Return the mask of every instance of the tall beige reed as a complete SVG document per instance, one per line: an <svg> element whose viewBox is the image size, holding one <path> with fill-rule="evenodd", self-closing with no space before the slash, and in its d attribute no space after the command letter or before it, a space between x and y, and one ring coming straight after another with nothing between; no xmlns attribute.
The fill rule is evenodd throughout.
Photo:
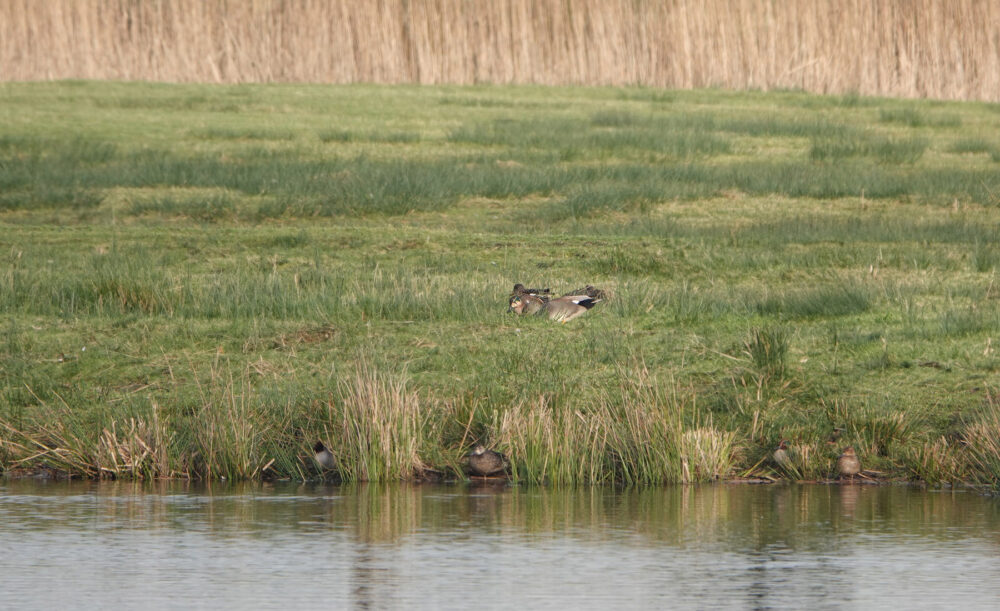
<svg viewBox="0 0 1000 611"><path fill-rule="evenodd" d="M213 0L3 0L0 4L0 80L111 79L195 82L246 82L515 83L652 86L656 87L799 88L815 92L1000 101L1000 2L988 0Z"/></svg>

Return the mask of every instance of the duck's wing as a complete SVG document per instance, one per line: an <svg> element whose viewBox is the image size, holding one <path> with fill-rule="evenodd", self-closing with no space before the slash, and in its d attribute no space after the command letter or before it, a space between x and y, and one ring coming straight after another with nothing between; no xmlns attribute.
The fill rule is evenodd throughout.
<svg viewBox="0 0 1000 611"><path fill-rule="evenodd" d="M585 294L578 294L576 295L568 295L553 301L570 303L576 305L581 306L586 309L589 309L602 300L595 298Z"/></svg>

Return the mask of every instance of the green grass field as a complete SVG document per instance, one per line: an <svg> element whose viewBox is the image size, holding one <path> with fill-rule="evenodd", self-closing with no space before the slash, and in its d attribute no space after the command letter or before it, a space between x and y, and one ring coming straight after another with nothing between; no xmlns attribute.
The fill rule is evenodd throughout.
<svg viewBox="0 0 1000 611"><path fill-rule="evenodd" d="M461 458L476 441L506 452L519 481L656 483L782 472L767 458L782 438L792 442L800 478L828 478L843 446L854 445L865 467L892 477L995 484L1000 476L1000 359L1000 106L807 94L602 88L355 86L226 86L61 82L0 85L0 466L14 472L46 467L92 477L317 477L310 447L319 438L334 450L344 479L397 479L432 473L461 475ZM565 292L589 283L610 292L610 299L566 325L507 313L507 297L515 281Z"/></svg>

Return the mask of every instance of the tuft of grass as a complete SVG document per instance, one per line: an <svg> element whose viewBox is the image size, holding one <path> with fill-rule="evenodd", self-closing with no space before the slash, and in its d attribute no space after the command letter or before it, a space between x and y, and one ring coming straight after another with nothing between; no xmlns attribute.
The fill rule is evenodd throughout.
<svg viewBox="0 0 1000 611"><path fill-rule="evenodd" d="M659 481L683 482L686 474L691 479L705 472L689 468L685 474L685 458L683 442L685 406L678 401L678 396L668 394L663 386L653 384L646 368L635 370L624 388L619 405L608 414L611 437L609 458L618 480L630 485L647 484Z"/></svg>
<svg viewBox="0 0 1000 611"><path fill-rule="evenodd" d="M961 154L996 153L1000 149L995 144L980 137L971 137L956 140L950 144L947 150L952 153Z"/></svg>
<svg viewBox="0 0 1000 611"><path fill-rule="evenodd" d="M879 120L883 123L897 123L911 128L928 127L941 127L956 128L962 125L961 117L955 114L940 114L929 115L912 108L894 108L890 109L881 109L879 113Z"/></svg>
<svg viewBox="0 0 1000 611"><path fill-rule="evenodd" d="M736 434L729 431L722 431L710 428L698 428L685 431L681 437L679 451L681 463L681 482L698 482L715 480L730 474L737 460Z"/></svg>
<svg viewBox="0 0 1000 611"><path fill-rule="evenodd" d="M914 439L923 428L923 419L920 413L913 411L896 410L878 400L867 400L859 405L845 406L841 414L842 420L853 440L855 449L859 454L871 457L887 457L894 456L900 448L904 447Z"/></svg>
<svg viewBox="0 0 1000 611"><path fill-rule="evenodd" d="M791 319L812 318L827 318L854 315L868 311L872 306L873 299L870 289L859 283L848 282L841 284L835 284L806 289L790 289L781 294L770 295L756 304L755 310L761 314L778 315Z"/></svg>
<svg viewBox="0 0 1000 611"><path fill-rule="evenodd" d="M423 472L427 468L421 457L423 446L431 436L431 412L416 394L408 389L406 377L386 375L369 362L360 362L353 376L339 384L339 401L326 402L326 418L323 427L328 446L335 457L339 475L346 481L387 481L412 478Z"/></svg>
<svg viewBox="0 0 1000 611"><path fill-rule="evenodd" d="M838 452L825 442L818 440L793 442L791 454L795 471L792 476L798 475L799 480L815 481L829 477L833 472Z"/></svg>
<svg viewBox="0 0 1000 611"><path fill-rule="evenodd" d="M950 337L960 337L978 334L984 331L997 328L997 324L1000 320L1000 312L994 308L970 307L961 309L950 309L941 314L939 319L941 334Z"/></svg>
<svg viewBox="0 0 1000 611"><path fill-rule="evenodd" d="M419 133L402 131L390 132L373 131L361 132L339 129L330 129L317 132L317 136L322 143L348 143L357 142L380 143L394 143L399 144L420 142L422 138Z"/></svg>
<svg viewBox="0 0 1000 611"><path fill-rule="evenodd" d="M902 455L904 465L914 479L930 485L939 485L943 483L957 483L965 481L969 473L968 455L958 446L944 437L935 440L904 448Z"/></svg>
<svg viewBox="0 0 1000 611"><path fill-rule="evenodd" d="M243 128L210 127L192 131L192 137L203 140L239 140L288 141L296 139L296 135L293 131L269 128Z"/></svg>
<svg viewBox="0 0 1000 611"><path fill-rule="evenodd" d="M648 119L617 113L597 113L590 122L567 118L542 120L538 119L502 119L454 129L448 136L449 142L490 147L504 147L516 151L547 148L558 143L562 160L570 160L584 154L586 159L602 159L614 155L635 156L642 153L656 153L682 159L715 156L731 152L732 146L729 139L711 130L698 130L696 124L683 121Z"/></svg>
<svg viewBox="0 0 1000 611"><path fill-rule="evenodd" d="M787 357L790 345L790 337L786 329L778 327L770 328L753 328L744 343L744 350L762 379L782 380L786 375Z"/></svg>
<svg viewBox="0 0 1000 611"><path fill-rule="evenodd" d="M100 479L112 478L145 479L166 478L188 475L177 469L170 456L175 449L175 435L154 404L149 414L121 421L113 420L108 421L94 420L74 409L64 402L56 406L44 402L28 417L15 422L0 418L0 452L4 458L0 463L0 467L33 469L41 466L74 475Z"/></svg>
<svg viewBox="0 0 1000 611"><path fill-rule="evenodd" d="M328 143L328 142L345 143L356 141L358 138L358 134L350 130L336 129L328 129L317 132L317 136L321 142Z"/></svg>
<svg viewBox="0 0 1000 611"><path fill-rule="evenodd" d="M914 164L923 156L929 145L927 138L915 137L889 137L870 134L848 134L813 140L809 153L809 159L816 161L839 161L847 158L864 157L888 164Z"/></svg>
<svg viewBox="0 0 1000 611"><path fill-rule="evenodd" d="M614 128L628 127L642 123L642 119L632 112L620 110L606 110L592 114L590 120L591 125L597 127L616 127Z"/></svg>
<svg viewBox="0 0 1000 611"><path fill-rule="evenodd" d="M236 211L237 198L230 194L214 194L206 197L164 195L134 200L128 210L129 214L138 216L154 214L165 217L182 217L205 222L218 222L224 219L231 219L235 217Z"/></svg>
<svg viewBox="0 0 1000 611"><path fill-rule="evenodd" d="M514 406L503 415L497 434L499 445L512 459L511 473L515 479L531 483L561 484L612 481L605 464L607 449L607 420L596 414L570 409L554 409L548 398L540 397L534 401Z"/></svg>
<svg viewBox="0 0 1000 611"><path fill-rule="evenodd" d="M1000 403L997 399L995 393L989 393L983 412L977 420L966 426L964 434L964 439L968 452L970 464L974 467L971 475L978 483L986 485L996 489L1000 489Z"/></svg>
<svg viewBox="0 0 1000 611"><path fill-rule="evenodd" d="M992 244L988 244L977 241L973 244L969 257L971 270L982 273L995 271L1000 265L1000 250Z"/></svg>
<svg viewBox="0 0 1000 611"><path fill-rule="evenodd" d="M596 273L609 276L622 277L631 275L640 276L660 275L668 272L670 268L665 260L653 253L643 252L631 249L616 248L605 256L597 259L592 263L592 267Z"/></svg>

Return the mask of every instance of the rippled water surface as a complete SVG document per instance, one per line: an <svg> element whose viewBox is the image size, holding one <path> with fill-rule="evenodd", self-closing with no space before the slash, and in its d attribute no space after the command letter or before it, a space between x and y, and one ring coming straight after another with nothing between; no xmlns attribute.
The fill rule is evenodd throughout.
<svg viewBox="0 0 1000 611"><path fill-rule="evenodd" d="M0 606L6 608L235 608L458 608L813 608L997 608L1000 603L1000 501L968 492L928 492L902 487L842 486L683 486L629 490L606 488L557 489L418 485L350 486L256 484L240 486L66 482L0 479Z"/></svg>

